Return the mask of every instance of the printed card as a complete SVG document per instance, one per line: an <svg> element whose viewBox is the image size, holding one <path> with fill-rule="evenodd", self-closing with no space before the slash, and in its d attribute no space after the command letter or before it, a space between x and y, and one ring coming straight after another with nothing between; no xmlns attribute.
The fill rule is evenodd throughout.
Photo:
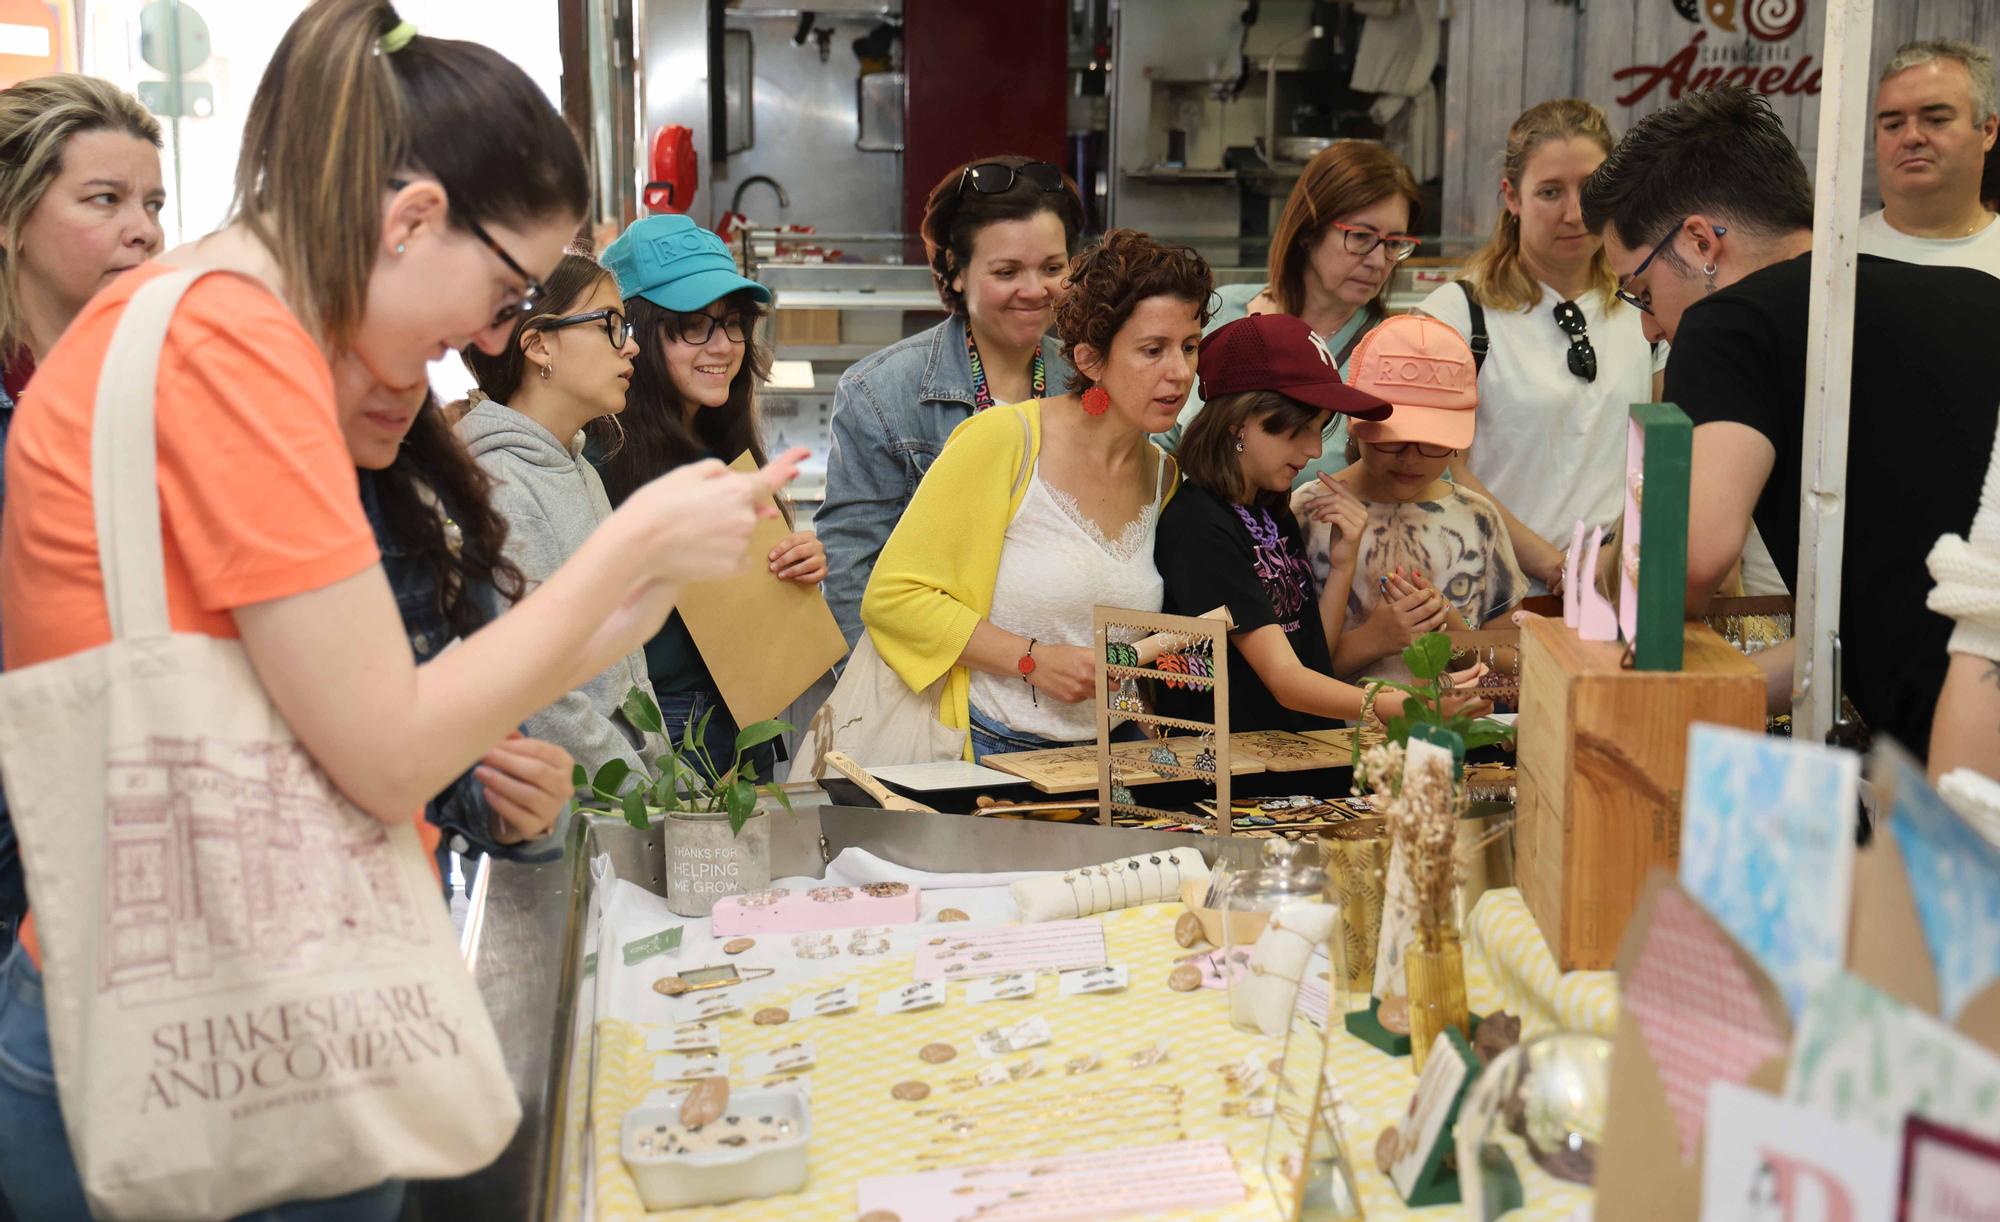
<svg viewBox="0 0 2000 1222"><path fill-rule="evenodd" d="M1051 1029L1046 1019L1038 1016L1019 1023L996 1027L979 1034L975 1041L978 1052L989 1057L997 1057L1049 1044L1052 1039Z"/></svg>
<svg viewBox="0 0 2000 1222"><path fill-rule="evenodd" d="M655 1059L653 1075L654 1081L686 1081L712 1076L724 1076L728 1074L731 1061L729 1057L715 1053L704 1053L681 1056L663 1056Z"/></svg>
<svg viewBox="0 0 2000 1222"><path fill-rule="evenodd" d="M926 981L912 984L878 998L877 1009L878 1014L886 1015L907 1013L936 1007L945 1004L947 987L944 983L937 981Z"/></svg>
<svg viewBox="0 0 2000 1222"><path fill-rule="evenodd" d="M1703 1150L1701 1218L1706 1222L1766 1222L1769 1218L1797 1222L1846 1222L1894 1218L1897 1143L1862 1126L1843 1123L1819 1112L1734 1083L1715 1082L1709 1097Z"/></svg>
<svg viewBox="0 0 2000 1222"><path fill-rule="evenodd" d="M676 952L682 943L683 926L673 926L627 943L623 947L624 966L630 967L651 958Z"/></svg>
<svg viewBox="0 0 2000 1222"><path fill-rule="evenodd" d="M767 1052L746 1056L742 1063L743 1073L750 1078L759 1079L775 1075L801 1072L816 1065L816 1050L810 1042L798 1042Z"/></svg>
<svg viewBox="0 0 2000 1222"><path fill-rule="evenodd" d="M1098 919L1081 919L1002 927L935 936L918 943L914 976L919 980L968 978L1007 972L1029 972L1102 966L1105 962L1103 927Z"/></svg>
<svg viewBox="0 0 2000 1222"><path fill-rule="evenodd" d="M967 994L969 1002L980 1003L1005 1000L1017 1000L1034 997L1037 987L1037 978L1034 972L1014 972L971 981L968 985Z"/></svg>
<svg viewBox="0 0 2000 1222"><path fill-rule="evenodd" d="M1059 978L1059 996L1070 996L1117 991L1127 988L1129 973L1125 966L1106 966L1063 972Z"/></svg>
<svg viewBox="0 0 2000 1222"><path fill-rule="evenodd" d="M1813 994L1800 1021L1787 1071L1785 1098L1891 1139L1901 1135L1906 1118L1915 1113L1990 1140L2000 1140L2000 1058L1931 1017L1844 972Z"/></svg>
<svg viewBox="0 0 2000 1222"><path fill-rule="evenodd" d="M1992 1216L1995 1203L2000 1201L2000 1145L1918 1117L1911 1117L1904 1134L1900 1218L1907 1222L1964 1222Z"/></svg>
<svg viewBox="0 0 2000 1222"><path fill-rule="evenodd" d="M809 997L804 1006L806 1013L813 1016L825 1016L854 1010L859 1007L861 995L858 985L850 983Z"/></svg>
<svg viewBox="0 0 2000 1222"><path fill-rule="evenodd" d="M656 1029L647 1034L646 1052L686 1053L717 1050L721 1047L718 1027L714 1023L697 1022Z"/></svg>
<svg viewBox="0 0 2000 1222"><path fill-rule="evenodd" d="M1890 825L1903 858L1925 940L1937 973L1941 1012L1947 1021L1955 1020L1964 1004L2000 976L2000 849L1956 814L1927 782L1923 772L1906 755L1893 759L1894 795Z"/></svg>
<svg viewBox="0 0 2000 1222"><path fill-rule="evenodd" d="M720 990L698 994L691 998L682 999L676 1011L679 1015L697 1021L709 1021L741 1011L742 1001L735 990Z"/></svg>
<svg viewBox="0 0 2000 1222"><path fill-rule="evenodd" d="M1810 991L1845 965L1860 757L1833 747L1699 723L1690 732L1679 870L1680 882L1773 978L1795 1018Z"/></svg>

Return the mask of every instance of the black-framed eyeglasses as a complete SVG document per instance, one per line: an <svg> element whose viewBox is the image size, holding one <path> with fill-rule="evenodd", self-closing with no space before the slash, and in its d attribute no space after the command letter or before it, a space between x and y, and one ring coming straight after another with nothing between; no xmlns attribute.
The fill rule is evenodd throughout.
<svg viewBox="0 0 2000 1222"><path fill-rule="evenodd" d="M526 327L532 330L553 330L600 321L613 349L622 350L630 338L631 330L629 322L618 309L604 308L559 318L544 316L531 320Z"/></svg>
<svg viewBox="0 0 2000 1222"><path fill-rule="evenodd" d="M518 300L502 307L493 318L494 325L510 324L516 319L530 311L543 294L544 286L536 277L529 273L473 218L461 215L459 221L499 259L506 269L521 280L524 286ZM388 184L392 190L402 190L410 185L406 180L391 178Z"/></svg>
<svg viewBox="0 0 2000 1222"><path fill-rule="evenodd" d="M1328 226L1342 234L1343 247L1348 254L1365 257L1379 246L1384 247L1392 261L1400 262L1410 257L1421 243L1418 238L1404 234L1384 234L1368 227L1333 221Z"/></svg>
<svg viewBox="0 0 2000 1222"><path fill-rule="evenodd" d="M676 334L683 344L697 347L707 344L719 326L730 342L741 344L746 342L748 329L742 315L732 313L720 317L704 312L678 315Z"/></svg>
<svg viewBox="0 0 2000 1222"><path fill-rule="evenodd" d="M1018 179L1024 178L1043 192L1059 192L1066 188L1062 169L1054 164L1036 161L1017 166L1002 162L990 162L968 165L962 174L958 189L961 195L968 185L976 192L982 194L999 194L1010 190Z"/></svg>
<svg viewBox="0 0 2000 1222"><path fill-rule="evenodd" d="M1438 446L1425 443L1408 442L1390 443L1367 442L1372 448L1386 454L1401 455L1414 445L1420 455L1432 459L1449 457L1456 452L1452 447Z"/></svg>
<svg viewBox="0 0 2000 1222"><path fill-rule="evenodd" d="M1587 382L1594 382L1598 369L1597 358L1587 332L1586 318L1581 308L1573 301L1564 300L1555 306L1554 315L1557 325L1569 338L1567 361L1569 372Z"/></svg>
<svg viewBox="0 0 2000 1222"><path fill-rule="evenodd" d="M1621 278L1616 294L1619 299L1647 314L1652 314L1650 289L1643 298L1629 291L1627 286L1644 274L1650 265L1672 242L1688 219L1683 217L1674 224L1632 273Z"/></svg>

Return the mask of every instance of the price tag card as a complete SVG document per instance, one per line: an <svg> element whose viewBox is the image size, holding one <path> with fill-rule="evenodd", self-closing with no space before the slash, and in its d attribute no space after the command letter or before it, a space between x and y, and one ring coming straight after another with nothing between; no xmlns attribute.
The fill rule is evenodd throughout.
<svg viewBox="0 0 2000 1222"><path fill-rule="evenodd" d="M798 1042L778 1049L745 1057L742 1063L743 1072L747 1077L760 1078L781 1074L796 1073L812 1067L816 1062L816 1050L810 1042Z"/></svg>
<svg viewBox="0 0 2000 1222"><path fill-rule="evenodd" d="M1020 1023L996 1027L978 1035L975 1042L979 1053L989 1057L996 1057L1048 1044L1052 1039L1052 1032L1045 1018L1038 1016Z"/></svg>
<svg viewBox="0 0 2000 1222"><path fill-rule="evenodd" d="M679 1056L665 1056L657 1058L654 1064L653 1077L655 1081L685 1081L712 1076L727 1076L731 1062L729 1057L713 1053Z"/></svg>
<svg viewBox="0 0 2000 1222"><path fill-rule="evenodd" d="M1059 976L1059 996L1067 996L1118 991L1124 989L1128 983L1128 969L1123 966L1105 966L1064 972Z"/></svg>
<svg viewBox="0 0 2000 1222"><path fill-rule="evenodd" d="M967 988L968 1000L977 1003L1030 998L1035 995L1038 981L1035 973L1023 971L1003 974L970 981Z"/></svg>
<svg viewBox="0 0 2000 1222"><path fill-rule="evenodd" d="M877 1013L883 1015L900 1014L942 1006L946 1000L946 985L940 981L927 981L913 984L884 995L878 998Z"/></svg>
<svg viewBox="0 0 2000 1222"><path fill-rule="evenodd" d="M806 1012L813 1016L824 1016L858 1009L860 1002L860 990L856 984L848 984L810 997L805 1002Z"/></svg>
<svg viewBox="0 0 2000 1222"><path fill-rule="evenodd" d="M687 1018L700 1022L706 1022L741 1011L743 1002L731 989L700 994L684 1002L677 1012Z"/></svg>
<svg viewBox="0 0 2000 1222"><path fill-rule="evenodd" d="M647 1037L646 1052L685 1053L720 1050L720 1037L715 1023L696 1022L652 1030Z"/></svg>
<svg viewBox="0 0 2000 1222"><path fill-rule="evenodd" d="M681 945L683 926L673 926L627 943L623 946L623 958L626 966L632 966L651 958L676 952Z"/></svg>

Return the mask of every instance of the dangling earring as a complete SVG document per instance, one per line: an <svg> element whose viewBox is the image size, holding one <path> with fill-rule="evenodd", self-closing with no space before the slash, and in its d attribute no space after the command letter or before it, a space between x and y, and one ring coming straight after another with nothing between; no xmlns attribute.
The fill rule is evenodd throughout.
<svg viewBox="0 0 2000 1222"><path fill-rule="evenodd" d="M1241 454L1244 450L1244 442L1240 433L1234 440L1234 451Z"/></svg>
<svg viewBox="0 0 2000 1222"><path fill-rule="evenodd" d="M542 380L547 381L552 375L552 361L551 363L540 366L539 375Z"/></svg>
<svg viewBox="0 0 2000 1222"><path fill-rule="evenodd" d="M1111 404L1109 394L1100 386L1093 386L1083 392L1081 399L1082 409L1091 416L1101 416L1109 410Z"/></svg>

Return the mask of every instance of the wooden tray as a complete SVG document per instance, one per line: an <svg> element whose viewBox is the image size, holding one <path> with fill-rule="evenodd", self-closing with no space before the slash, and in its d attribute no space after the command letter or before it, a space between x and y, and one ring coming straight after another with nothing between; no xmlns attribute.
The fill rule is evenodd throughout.
<svg viewBox="0 0 2000 1222"><path fill-rule="evenodd" d="M1099 780L1097 748L1091 745L986 756L983 765L1019 776L1043 792L1053 794L1072 793L1096 788ZM1190 766L1202 740L1197 735L1115 744L1110 748L1120 783L1129 787L1187 780L1186 776L1164 774L1149 767L1148 755L1157 744L1173 748L1177 757ZM1267 771L1265 763L1231 753L1230 775L1253 775Z"/></svg>

